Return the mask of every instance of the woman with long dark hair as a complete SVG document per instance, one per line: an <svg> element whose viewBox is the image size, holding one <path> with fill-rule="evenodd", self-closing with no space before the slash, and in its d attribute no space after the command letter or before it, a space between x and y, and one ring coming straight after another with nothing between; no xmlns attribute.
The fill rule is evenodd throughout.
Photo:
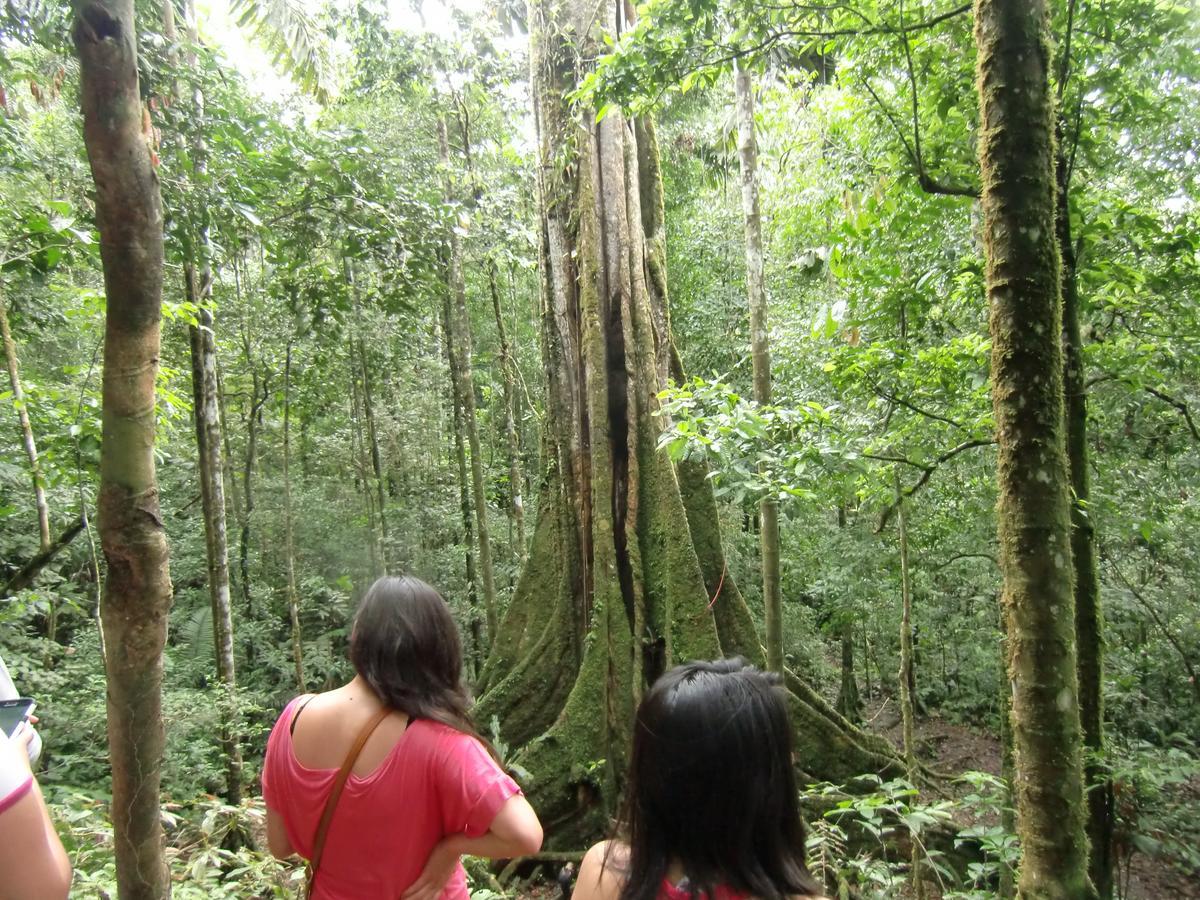
<svg viewBox="0 0 1200 900"><path fill-rule="evenodd" d="M634 727L632 757L623 811L615 839L595 845L583 859L573 900L782 900L793 897L820 897L821 891L805 865L805 832L800 814L793 766L792 735L785 695L778 675L764 672L739 659L687 663L668 672L655 683L639 706Z"/></svg>
<svg viewBox="0 0 1200 900"><path fill-rule="evenodd" d="M461 682L462 654L458 631L443 598L420 579L387 577L374 582L355 615L349 653L357 675L348 684L328 692L295 698L283 711L269 738L262 779L271 852L280 859L296 853L310 861L310 896L327 900L435 900L465 900L468 896L461 855L507 858L536 853L543 834L535 813L474 728L468 712L469 698Z"/></svg>

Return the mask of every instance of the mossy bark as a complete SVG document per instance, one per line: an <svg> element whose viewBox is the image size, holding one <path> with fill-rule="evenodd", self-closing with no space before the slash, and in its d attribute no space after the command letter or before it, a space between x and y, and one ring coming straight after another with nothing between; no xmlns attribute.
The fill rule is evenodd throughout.
<svg viewBox="0 0 1200 900"><path fill-rule="evenodd" d="M484 669L476 718L486 730L495 718L504 742L519 749L515 760L532 775L528 790L554 845L577 847L603 832L622 788L633 708L644 687L668 666L686 660L740 652L761 665L765 657L748 610L725 566L715 503L704 471L693 465L674 466L656 447L660 428L657 395L676 366L667 319L663 207L653 123L610 114L597 124L592 111L574 109L563 99L598 48L598 20L625 28L624 5L606 5L597 21L593 6L578 0L534 0L530 7L534 97L539 139L538 182L541 208L542 346L548 410L543 437L547 466L530 554ZM823 703L792 696L814 773L839 777L890 768L898 760L875 747Z"/></svg>
<svg viewBox="0 0 1200 900"><path fill-rule="evenodd" d="M981 129L979 144L987 285L992 343L992 393L998 440L999 540L1012 704L1011 722L1016 768L1017 828L1024 850L1017 895L1030 898L1088 898L1096 896L1088 876L1077 685L1067 465L1064 449L1060 274L1061 266L1056 238L1056 189L1054 175L1053 103L1049 90L1048 16L1043 0L977 0L974 13Z"/></svg>

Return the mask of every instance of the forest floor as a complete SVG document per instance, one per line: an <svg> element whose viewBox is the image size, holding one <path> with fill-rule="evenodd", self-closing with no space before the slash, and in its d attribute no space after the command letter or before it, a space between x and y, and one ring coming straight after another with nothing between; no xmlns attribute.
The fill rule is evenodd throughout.
<svg viewBox="0 0 1200 900"><path fill-rule="evenodd" d="M988 732L954 723L936 714L917 716L914 726L918 756L937 771L949 773L980 771L1000 775L1001 760L999 739ZM1160 858L1137 852L1130 861L1128 872L1121 872L1123 889L1120 895L1125 900L1200 900L1200 874L1187 875ZM893 701L886 699L867 704L863 717L868 729L884 735L898 747L902 747L902 725L898 705ZM1195 808L1200 809L1200 783L1193 782L1184 788L1195 802Z"/></svg>

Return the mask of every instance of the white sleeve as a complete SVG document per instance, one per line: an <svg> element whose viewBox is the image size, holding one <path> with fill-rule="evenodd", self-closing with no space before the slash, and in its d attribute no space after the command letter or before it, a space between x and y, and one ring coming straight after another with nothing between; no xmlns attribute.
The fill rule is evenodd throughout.
<svg viewBox="0 0 1200 900"><path fill-rule="evenodd" d="M14 683L2 657L0 657L0 700L14 699L20 696L15 687Z"/></svg>

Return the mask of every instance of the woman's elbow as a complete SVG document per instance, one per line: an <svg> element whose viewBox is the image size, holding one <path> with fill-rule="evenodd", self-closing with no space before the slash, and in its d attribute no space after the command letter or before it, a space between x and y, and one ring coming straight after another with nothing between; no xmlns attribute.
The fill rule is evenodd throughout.
<svg viewBox="0 0 1200 900"><path fill-rule="evenodd" d="M514 856L527 856L535 854L540 850L543 839L543 829L535 812L523 797L516 797L512 803L511 816L508 821L508 838Z"/></svg>
<svg viewBox="0 0 1200 900"><path fill-rule="evenodd" d="M520 855L527 856L534 855L540 851L543 841L543 829L535 815L526 827L522 829L518 839L519 841Z"/></svg>
<svg viewBox="0 0 1200 900"><path fill-rule="evenodd" d="M62 862L59 867L57 874L57 883L53 885L53 889L48 889L45 895L47 898L56 897L60 897L64 900L69 897L73 879L73 870L71 865L64 852L64 857Z"/></svg>
<svg viewBox="0 0 1200 900"><path fill-rule="evenodd" d="M266 817L267 847L272 856L277 859L284 860L294 855L295 851L288 836L287 831L281 816L268 808Z"/></svg>
<svg viewBox="0 0 1200 900"><path fill-rule="evenodd" d="M269 851L274 858L281 860L285 860L295 855L295 851L290 842L285 836L281 837L274 835L268 835L268 847Z"/></svg>

